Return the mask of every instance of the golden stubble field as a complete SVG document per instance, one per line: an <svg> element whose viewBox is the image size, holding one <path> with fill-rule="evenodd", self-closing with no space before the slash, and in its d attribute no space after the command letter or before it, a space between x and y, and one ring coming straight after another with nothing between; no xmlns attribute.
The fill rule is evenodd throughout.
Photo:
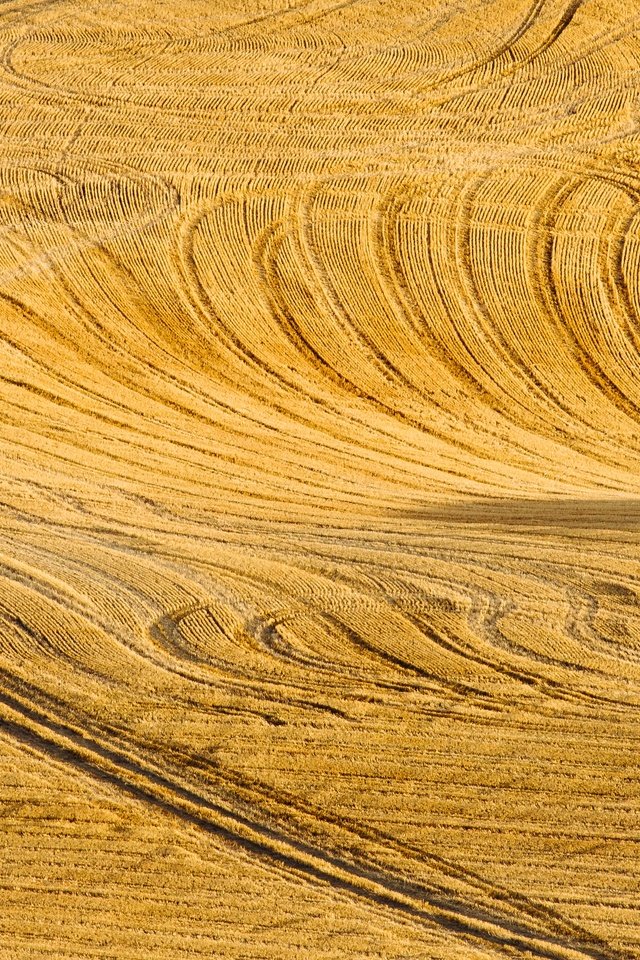
<svg viewBox="0 0 640 960"><path fill-rule="evenodd" d="M455 960L622 960L640 956L640 8L637 0L346 0L157 0L132 4L119 0L7 0L0 16L0 960Z"/></svg>

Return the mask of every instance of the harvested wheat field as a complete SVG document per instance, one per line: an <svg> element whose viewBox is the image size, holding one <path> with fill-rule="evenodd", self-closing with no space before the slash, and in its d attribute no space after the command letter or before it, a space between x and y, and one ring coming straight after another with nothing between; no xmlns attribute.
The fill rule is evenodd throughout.
<svg viewBox="0 0 640 960"><path fill-rule="evenodd" d="M0 9L0 809L0 960L499 960L623 960L640 955L640 0L87 0L5 0Z"/></svg>

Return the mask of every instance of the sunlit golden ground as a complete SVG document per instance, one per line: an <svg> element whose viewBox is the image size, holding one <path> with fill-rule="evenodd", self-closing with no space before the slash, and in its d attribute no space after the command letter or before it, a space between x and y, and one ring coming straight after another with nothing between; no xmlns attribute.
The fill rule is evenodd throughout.
<svg viewBox="0 0 640 960"><path fill-rule="evenodd" d="M640 956L640 7L637 0L463 0L438 4L427 0L156 0L146 3L23 0L0 7L0 465L0 959L440 960L532 957L538 960L619 960Z"/></svg>

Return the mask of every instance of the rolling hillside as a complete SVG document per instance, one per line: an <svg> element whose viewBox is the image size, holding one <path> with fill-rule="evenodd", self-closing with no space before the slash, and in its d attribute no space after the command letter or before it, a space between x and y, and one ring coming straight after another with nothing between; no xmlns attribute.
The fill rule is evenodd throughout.
<svg viewBox="0 0 640 960"><path fill-rule="evenodd" d="M0 935L0 960L499 960L629 960L640 957L640 8L638 0L140 0L6 0L0 7Z"/></svg>

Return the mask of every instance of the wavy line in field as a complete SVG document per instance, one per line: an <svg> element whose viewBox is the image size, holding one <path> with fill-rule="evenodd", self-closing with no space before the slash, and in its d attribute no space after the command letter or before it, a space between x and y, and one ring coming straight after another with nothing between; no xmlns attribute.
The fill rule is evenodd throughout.
<svg viewBox="0 0 640 960"><path fill-rule="evenodd" d="M310 392L310 384L317 379L317 354L307 348L305 357L300 354L301 339L296 339L292 353L290 345L287 351L294 366L284 360L282 354L273 349L273 342L265 333L270 326L274 335L279 333L277 325L273 325L273 311L261 285L255 289L255 313L251 324L246 326L246 318L239 331L226 325L225 318L233 301L233 285L229 268L238 269L234 264L224 266L220 275L225 290L216 290L215 299L211 299L192 265L202 260L191 253L193 225L187 234L187 249L181 256L188 274L185 289L189 289L189 298L198 312L203 332L209 328L214 317L217 330L226 332L228 348L233 358L240 361L246 382L249 370L263 381L255 395L257 400L264 393L264 376L281 389L282 402L291 410L293 400L304 399ZM364 411L362 402L355 407L357 423L367 427L366 406L372 404L392 418L399 412L387 404L380 404L369 391L368 385L361 385L339 372L332 375L333 368L322 365L320 372L329 375L331 383L338 383L357 399L365 402ZM327 389L324 375L320 381L322 389L320 394L311 395L313 420L308 414L309 422L319 419L314 407L326 407L333 415L339 411L334 394ZM251 249L242 222L238 220L241 236L235 238L237 256L242 263L242 244L248 259ZM209 239L202 257L218 242L226 247L232 240L225 234L220 241ZM237 217L242 204L232 202L230 214ZM378 421L373 428L375 433L394 434L388 429L382 429ZM301 377L300 364L302 359L309 361L305 365L305 378ZM330 423L332 432L339 426L332 417ZM247 284L248 271L242 271L243 283ZM279 346L288 346L288 338L283 342L280 336ZM340 412L343 419L347 411L343 405ZM411 446L420 451L418 444L414 441ZM296 402L296 420L300 405ZM199 214L195 227L202 221ZM420 426L410 420L410 426ZM268 360L264 355L266 349L269 353ZM218 350L221 342L219 337L217 343Z"/></svg>
<svg viewBox="0 0 640 960"><path fill-rule="evenodd" d="M265 314L263 309L259 314L260 318L253 326L253 332L254 344L245 346L243 342L234 331L231 335L234 345L234 351L247 351L247 355L253 365L257 364L256 370L260 367L260 355L264 350L269 342L264 337L265 324L269 324L269 313ZM338 375L338 381L332 374L333 367L329 367L324 364L322 369L332 377L333 381L345 385L349 389L370 402L375 399L371 392L372 386L368 384L360 385L357 381L354 383L355 374L349 374L345 380L345 372L340 371ZM228 299L231 295L231 287L228 293L223 294L216 291L216 302L218 306L223 312L227 308L222 308L223 303L230 301ZM389 389L388 374L384 379L376 389L376 393L389 397ZM304 344L310 344L309 336L305 335L302 341L299 336L296 336L293 345L299 351L302 345L304 350ZM404 418L406 416L396 401L389 410L389 413L396 417L400 416ZM318 355L317 351L309 345L306 349L311 361L311 365L317 364ZM411 417L408 422L412 427L414 425L421 428L421 420L424 422L424 413L420 419L422 420ZM292 385L288 370L283 385L288 388ZM435 425L432 421L429 425L429 431L431 436L437 435L435 429ZM289 334L294 333L296 328L292 326L291 321L288 320L288 328ZM204 315L211 316L213 307L209 306L202 308L207 311ZM287 312L288 319L292 316L301 317L300 313L293 314L290 308ZM274 349L274 358L278 355L278 364L282 364L282 354L277 354ZM244 326L241 331L243 337L248 335L248 329ZM208 243L208 248L217 241L210 239ZM446 435L443 427L440 435L443 439ZM277 374L281 381L283 378L283 374ZM291 360L296 360L295 354L292 354ZM355 385L350 388L347 386L351 383ZM349 334L345 333L344 336L349 338ZM385 406L389 406L388 399ZM402 381L407 384L406 378ZM296 319L296 325L300 322ZM350 343L354 342L351 337ZM338 327L336 333L339 337L338 331ZM368 340L368 345L372 342ZM270 343L271 349L274 348ZM291 369L291 363L288 368ZM308 384L308 376L306 382ZM258 309L258 302L256 306ZM218 325L220 321L218 318ZM297 360L299 364L299 357Z"/></svg>
<svg viewBox="0 0 640 960"><path fill-rule="evenodd" d="M313 591L316 592L318 591Z"/></svg>
<svg viewBox="0 0 640 960"><path fill-rule="evenodd" d="M100 778L112 783L144 802L156 805L200 828L214 833L233 845L267 859L276 865L326 883L349 894L368 899L382 907L403 912L416 923L440 924L456 935L476 941L493 943L504 948L525 949L534 956L560 960L576 955L605 960L618 956L611 949L553 916L534 909L533 917L551 924L552 934L539 933L514 921L482 916L476 905L471 911L445 901L440 907L437 897L398 878L344 858L337 859L246 818L218 803L214 803L123 754L101 745L52 720L14 697L2 694L2 702L6 725L13 735ZM514 899L518 909L526 908L526 901ZM576 934L585 942L579 946L575 943ZM496 897L501 901L504 896L500 890ZM562 939L571 937L566 946Z"/></svg>

